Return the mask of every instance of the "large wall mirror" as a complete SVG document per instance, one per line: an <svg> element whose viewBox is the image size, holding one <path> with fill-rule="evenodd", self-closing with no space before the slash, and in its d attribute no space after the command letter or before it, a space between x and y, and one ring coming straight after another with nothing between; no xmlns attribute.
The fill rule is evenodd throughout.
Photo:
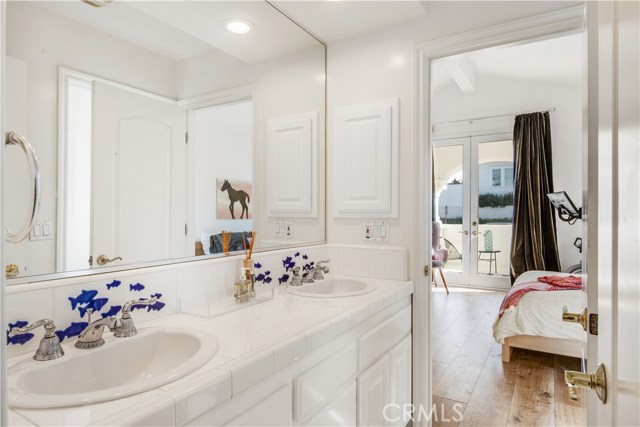
<svg viewBox="0 0 640 427"><path fill-rule="evenodd" d="M221 233L231 232L230 251L242 249L242 238L256 231L255 250L324 242L325 46L265 1L75 1L7 1L6 8L5 89L4 132L14 131L28 139L37 156L41 179L40 208L30 235L19 243L3 242L3 261L18 267L6 284L112 269L222 255ZM3 226L17 230L31 211L33 179L23 151L7 144L3 156Z"/></svg>

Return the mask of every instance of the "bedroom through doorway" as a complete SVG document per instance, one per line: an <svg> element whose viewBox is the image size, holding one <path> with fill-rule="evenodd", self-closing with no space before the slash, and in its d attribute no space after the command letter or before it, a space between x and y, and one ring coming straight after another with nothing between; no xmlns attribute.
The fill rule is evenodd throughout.
<svg viewBox="0 0 640 427"><path fill-rule="evenodd" d="M432 419L434 426L511 425L579 426L586 424L586 399L570 400L564 380L564 370L581 370L586 337L579 325L562 322L562 307L567 305L570 311L581 311L586 295L578 288L559 292L538 292L538 301L531 291L519 299L518 306L499 318L501 304L512 284L512 241L521 238L514 230L514 180L519 152L514 153L514 127L517 116L533 113L548 113L551 146L550 159L553 191L565 191L580 207L587 173L583 153L583 125L586 39L584 31L575 31L434 59L431 63L431 198L432 264L431 311L432 391L434 407L440 416ZM586 222L566 223L556 217L555 234L559 264L554 270L516 274L516 284L546 276L563 276L587 272L580 244ZM514 321L518 309L524 325ZM528 156L541 154L532 149Z"/></svg>

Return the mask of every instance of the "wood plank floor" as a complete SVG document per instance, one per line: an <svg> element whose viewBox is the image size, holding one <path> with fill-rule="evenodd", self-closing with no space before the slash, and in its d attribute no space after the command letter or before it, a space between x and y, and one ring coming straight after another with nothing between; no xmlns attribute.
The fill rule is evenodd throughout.
<svg viewBox="0 0 640 427"><path fill-rule="evenodd" d="M451 287L448 296L440 286L433 289L432 308L432 329L433 365L432 377L434 410L432 419L434 427L443 426L586 426L586 409L582 395L579 402L570 401L563 379L565 369L580 370L580 359L524 350L515 349L510 363L503 363L501 357L501 346L492 337L492 325L505 292L476 290Z"/></svg>

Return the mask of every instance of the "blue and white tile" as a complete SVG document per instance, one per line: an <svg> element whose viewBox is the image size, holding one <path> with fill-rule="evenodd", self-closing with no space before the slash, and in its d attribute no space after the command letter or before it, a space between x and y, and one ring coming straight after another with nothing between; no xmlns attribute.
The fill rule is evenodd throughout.
<svg viewBox="0 0 640 427"><path fill-rule="evenodd" d="M124 301L138 300L142 298L148 299L154 296L158 296L158 302L152 305L132 310L132 317L139 323L156 319L177 313L177 299L176 280L177 274L175 270L167 270L157 272L140 274L128 277L126 281L123 281L124 289Z"/></svg>
<svg viewBox="0 0 640 427"><path fill-rule="evenodd" d="M5 312L4 317L6 325L4 326L5 332L4 342L7 343L6 333L9 324L14 324L19 321L31 323L44 318L48 318L57 322L54 315L53 298L53 289L43 289L41 290L24 292L11 294L6 296ZM10 341L16 343L7 345L7 357L15 356L27 353L34 352L37 348L40 340L44 334L43 328L31 332L32 335L26 335L22 339L15 337ZM25 342L24 340L29 337L32 337Z"/></svg>

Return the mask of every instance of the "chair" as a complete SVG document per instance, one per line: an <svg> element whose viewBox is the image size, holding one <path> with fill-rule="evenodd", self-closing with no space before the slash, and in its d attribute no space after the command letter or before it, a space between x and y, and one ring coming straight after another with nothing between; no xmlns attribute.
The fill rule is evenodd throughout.
<svg viewBox="0 0 640 427"><path fill-rule="evenodd" d="M434 284L437 288L437 281L435 273L436 268L439 272L441 277L447 294L449 294L448 287L442 270L448 259L448 250L440 248L441 228L440 223L433 221L432 224L432 271L433 269L432 276Z"/></svg>
<svg viewBox="0 0 640 427"><path fill-rule="evenodd" d="M445 245L445 247L448 253L448 260L453 260L462 259L462 255L457 249L448 239L444 238L443 238Z"/></svg>

